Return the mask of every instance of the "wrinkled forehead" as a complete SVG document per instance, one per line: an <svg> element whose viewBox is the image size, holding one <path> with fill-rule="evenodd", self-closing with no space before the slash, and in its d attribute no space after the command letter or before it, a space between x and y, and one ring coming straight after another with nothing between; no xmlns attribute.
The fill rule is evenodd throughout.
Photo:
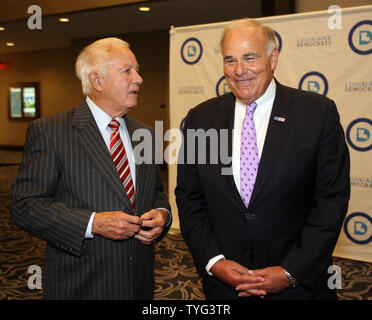
<svg viewBox="0 0 372 320"><path fill-rule="evenodd" d="M113 59L123 58L128 59L132 59L136 60L134 53L128 48L126 47L110 47L105 50L108 58Z"/></svg>
<svg viewBox="0 0 372 320"><path fill-rule="evenodd" d="M137 66L138 64L135 56L133 52L128 48L122 47L124 48L114 48L110 49L107 53L107 60L108 58L110 64L113 65L120 65Z"/></svg>
<svg viewBox="0 0 372 320"><path fill-rule="evenodd" d="M254 52L259 52L266 51L266 42L264 34L262 27L250 26L239 26L232 29L227 32L224 39L222 43L222 52L223 56L230 55L235 52L247 53L251 51Z"/></svg>

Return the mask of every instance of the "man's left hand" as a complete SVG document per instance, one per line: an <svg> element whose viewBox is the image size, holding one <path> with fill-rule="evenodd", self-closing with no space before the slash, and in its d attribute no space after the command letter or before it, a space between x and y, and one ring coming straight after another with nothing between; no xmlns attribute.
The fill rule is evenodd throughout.
<svg viewBox="0 0 372 320"><path fill-rule="evenodd" d="M256 289L264 290L268 293L277 293L283 290L289 286L288 280L285 274L284 269L280 266L272 266L274 267L269 267L262 269L251 270L252 275L259 277L263 277L265 281L258 283L244 283L237 286L235 290L239 291L239 297L247 297L252 295L252 290L258 290Z"/></svg>
<svg viewBox="0 0 372 320"><path fill-rule="evenodd" d="M153 209L143 214L140 218L143 220L142 227L137 235L135 235L135 238L145 244L151 244L156 241L156 239L160 237L167 222L169 215L167 211L162 209Z"/></svg>

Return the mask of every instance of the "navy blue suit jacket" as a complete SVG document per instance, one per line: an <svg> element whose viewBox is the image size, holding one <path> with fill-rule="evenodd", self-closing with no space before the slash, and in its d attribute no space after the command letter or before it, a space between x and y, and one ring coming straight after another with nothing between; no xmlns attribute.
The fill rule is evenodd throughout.
<svg viewBox="0 0 372 320"><path fill-rule="evenodd" d="M350 193L349 174L350 167L349 154L336 106L333 101L323 96L290 88L277 83L277 89L259 166L256 182L250 203L246 209L232 175L221 175L221 169L232 164L224 164L219 160L217 164L178 164L177 186L175 191L182 233L191 251L198 271L203 279L203 285L207 298L237 299L236 291L205 272L205 266L212 257L222 254L250 269L254 269L280 265L290 272L301 284L296 288L289 288L276 295L268 295L267 299L323 299L336 297L336 291L328 289L327 280L330 276L326 271L332 263L332 254L347 210ZM184 141L185 157L193 153L198 157L198 142L194 149L187 149L187 129L227 129L229 133L228 153L232 155L232 131L234 122L235 96L230 93L208 100L189 111L184 126ZM207 144L207 163L211 155ZM286 121L278 121L274 117L281 117Z"/></svg>

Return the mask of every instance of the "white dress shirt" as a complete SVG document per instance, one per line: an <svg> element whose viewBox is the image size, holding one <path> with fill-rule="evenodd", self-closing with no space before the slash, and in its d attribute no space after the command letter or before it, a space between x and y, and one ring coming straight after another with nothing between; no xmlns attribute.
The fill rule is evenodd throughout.
<svg viewBox="0 0 372 320"><path fill-rule="evenodd" d="M111 121L113 119L100 108L87 96L86 101L91 111L97 125L101 133L109 152L110 152L110 140L112 129L108 125ZM120 123L119 130L119 134L124 146L127 156L129 164L134 187L136 186L135 181L135 161L131 141L127 127L125 121L122 117L114 118ZM93 238L92 229L93 220L96 212L93 212L90 218L86 231L85 238Z"/></svg>
<svg viewBox="0 0 372 320"><path fill-rule="evenodd" d="M258 103L254 113L254 119L259 157L261 157L271 113L276 91L276 85L273 78L267 89L263 95L254 102ZM246 114L246 105L237 99L236 98L235 108L233 138L232 159L232 171L235 185L240 194L240 157L241 135L243 121ZM211 275L210 268L218 261L225 258L223 254L221 254L209 260L205 270Z"/></svg>
<svg viewBox="0 0 372 320"><path fill-rule="evenodd" d="M86 101L90 109L101 134L104 140L109 152L110 152L110 140L112 129L108 125L111 121L113 119L100 108L87 96ZM131 176L133 181L134 189L136 189L135 170L135 161L134 154L129 133L126 124L125 120L121 117L115 118L120 123L119 130L119 134L124 146L127 156L130 168ZM96 212L93 212L88 223L86 231L85 238L93 238L92 230L93 220ZM169 219L167 223L164 228L168 227L172 222L172 216L168 209L164 208L155 208L160 209L167 211Z"/></svg>

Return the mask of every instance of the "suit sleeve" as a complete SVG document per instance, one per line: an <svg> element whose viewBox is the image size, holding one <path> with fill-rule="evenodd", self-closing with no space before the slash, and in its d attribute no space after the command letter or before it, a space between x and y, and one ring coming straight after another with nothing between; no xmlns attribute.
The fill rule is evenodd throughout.
<svg viewBox="0 0 372 320"><path fill-rule="evenodd" d="M339 115L335 105L332 100L328 106L328 110L325 118L321 137L318 143L318 148L316 158L316 171L313 201L313 205L308 214L307 219L300 235L283 260L282 266L298 279L302 285L311 289L315 287L322 275L329 266L329 259L324 257L331 257L333 251L335 246L347 211L350 194L350 162L348 149L345 140L343 129L339 121Z"/></svg>
<svg viewBox="0 0 372 320"><path fill-rule="evenodd" d="M207 204L203 190L203 186L198 173L198 167L196 163L187 162L187 156L191 153L195 154L195 159L197 159L197 145L193 146L188 146L187 139L187 130L192 129L192 109L186 118L183 130L183 141L180 149L177 173L177 186L175 190L176 199L178 210L181 231L186 242L190 248L198 273L202 276L206 274L205 268L210 259L223 253L220 249L218 244L213 234L212 228L209 221Z"/></svg>
<svg viewBox="0 0 372 320"><path fill-rule="evenodd" d="M169 215L169 219L163 231L162 237L163 236L169 231L169 230L172 224L173 219L170 205L166 195L163 188L163 184L161 178L159 166L157 166L157 175L156 180L157 178L156 189L156 197L155 201L154 208L162 208L167 210Z"/></svg>
<svg viewBox="0 0 372 320"><path fill-rule="evenodd" d="M92 212L74 208L67 207L64 203L56 201L56 194L58 186L61 167L60 162L54 148L53 142L44 129L40 121L34 121L29 127L26 134L26 140L24 146L23 159L20 165L18 174L12 186L11 209L12 218L17 225L34 235L46 241L51 245L56 247L73 255L80 256L87 226Z"/></svg>

